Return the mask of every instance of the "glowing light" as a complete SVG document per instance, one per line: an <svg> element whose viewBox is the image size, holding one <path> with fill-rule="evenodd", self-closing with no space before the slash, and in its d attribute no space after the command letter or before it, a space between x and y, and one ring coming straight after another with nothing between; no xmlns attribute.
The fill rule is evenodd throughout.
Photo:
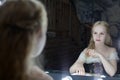
<svg viewBox="0 0 120 80"><path fill-rule="evenodd" d="M46 71L44 72L48 74L50 72Z"/></svg>
<svg viewBox="0 0 120 80"><path fill-rule="evenodd" d="M105 75L101 75L101 78L105 78L106 76Z"/></svg>
<svg viewBox="0 0 120 80"><path fill-rule="evenodd" d="M0 0L0 5L2 5L2 2Z"/></svg>
<svg viewBox="0 0 120 80"><path fill-rule="evenodd" d="M97 80L104 80L102 78L98 78Z"/></svg>
<svg viewBox="0 0 120 80"><path fill-rule="evenodd" d="M61 79L63 80L73 80L71 76L67 76L63 78Z"/></svg>
<svg viewBox="0 0 120 80"><path fill-rule="evenodd" d="M5 1L7 0L1 0L0 3L0 7Z"/></svg>

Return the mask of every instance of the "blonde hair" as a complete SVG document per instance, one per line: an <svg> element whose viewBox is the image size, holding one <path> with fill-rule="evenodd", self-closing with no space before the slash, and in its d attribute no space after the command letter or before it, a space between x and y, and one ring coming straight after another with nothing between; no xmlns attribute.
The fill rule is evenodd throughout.
<svg viewBox="0 0 120 80"><path fill-rule="evenodd" d="M41 1L33 0L8 0L1 6L0 7L0 80L27 80L25 76L26 74L26 61L29 55L30 55L30 51L33 46L34 39L36 35L40 30L41 33L39 34L44 35L45 35L47 28L47 16L46 11L42 3L39 2Z"/></svg>
<svg viewBox="0 0 120 80"><path fill-rule="evenodd" d="M107 22L103 21L98 21L96 22L95 22L92 28L91 33L92 35L93 29L93 28L99 25L101 25L105 27L106 28L107 36L105 40L105 44L108 46L112 46L112 40L110 36L110 32L109 28L110 30L109 25ZM94 49L95 48L95 44L93 40L93 36L91 36L91 38L89 42L88 49Z"/></svg>

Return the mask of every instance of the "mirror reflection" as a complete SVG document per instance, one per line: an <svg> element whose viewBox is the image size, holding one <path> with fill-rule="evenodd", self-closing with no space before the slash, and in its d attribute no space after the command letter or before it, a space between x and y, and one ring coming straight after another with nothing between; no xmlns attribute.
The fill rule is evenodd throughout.
<svg viewBox="0 0 120 80"><path fill-rule="evenodd" d="M103 56L104 54L107 56L113 51L113 56L111 57L112 61L106 59L108 58L104 56L106 61L109 63L109 67L110 67L108 71L106 68L105 69L107 63L102 63L103 67L103 68L109 77L110 76L119 77L120 71L119 65L120 65L119 57L120 55L120 43L119 45L120 39L120 31L119 33L120 27L119 29L120 24L119 19L120 21L120 1L118 0L90 0L92 1L86 0L50 0L43 0L41 1L45 4L48 14L48 20L49 18L48 25L47 40L46 45L42 54L37 58L37 62L42 64L44 65L42 68L47 71L58 73L62 71L65 72L63 71L70 73L70 69L72 66L78 59L84 50L84 49L88 47L90 42L91 36L101 33L93 30L91 31L92 27L93 29L93 24L98 21L103 21L107 22L108 25L109 23L109 32L112 42L110 47L108 48L115 48L113 49L109 49L104 47L104 50L102 49L97 50L97 52L101 52ZM89 71L87 70L90 66L86 64L84 64L85 71ZM106 34L107 36L107 32L106 31L102 31L101 34L102 35ZM92 48L92 50L90 50L91 53L96 51L96 48ZM97 67L102 64L98 64L96 69L101 69ZM110 69L111 71L110 73L113 72L113 74L109 74L109 71ZM115 67L114 64L118 64ZM100 41L98 38L96 39L99 41ZM42 59L43 57L43 61ZM115 63L114 62L115 59ZM111 64L111 68L110 66Z"/></svg>

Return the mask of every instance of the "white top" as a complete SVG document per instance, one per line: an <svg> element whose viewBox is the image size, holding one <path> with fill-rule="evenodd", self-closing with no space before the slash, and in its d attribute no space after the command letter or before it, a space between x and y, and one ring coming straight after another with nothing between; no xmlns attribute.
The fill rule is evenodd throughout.
<svg viewBox="0 0 120 80"><path fill-rule="evenodd" d="M78 58L79 59L80 59L85 63L91 63L100 62L100 58L98 58L90 56L85 56L87 55L83 52L85 51L81 52L81 53ZM111 53L108 58L107 56L106 58L108 60L119 60L119 58L117 52L113 52L115 53Z"/></svg>

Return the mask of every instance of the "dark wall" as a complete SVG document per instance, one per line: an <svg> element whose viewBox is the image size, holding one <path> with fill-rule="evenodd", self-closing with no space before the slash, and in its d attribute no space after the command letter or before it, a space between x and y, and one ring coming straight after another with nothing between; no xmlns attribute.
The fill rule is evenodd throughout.
<svg viewBox="0 0 120 80"><path fill-rule="evenodd" d="M44 52L45 61L44 64L46 69L53 69L62 70L60 69L68 70L69 68L75 61L78 57L80 53L87 45L89 40L86 39L89 39L90 29L88 26L90 25L88 24L82 24L79 20L76 14L75 8L71 1L67 0L44 0L43 3L45 4L48 14L48 18L49 22L48 27L47 42L45 48L43 52Z"/></svg>

